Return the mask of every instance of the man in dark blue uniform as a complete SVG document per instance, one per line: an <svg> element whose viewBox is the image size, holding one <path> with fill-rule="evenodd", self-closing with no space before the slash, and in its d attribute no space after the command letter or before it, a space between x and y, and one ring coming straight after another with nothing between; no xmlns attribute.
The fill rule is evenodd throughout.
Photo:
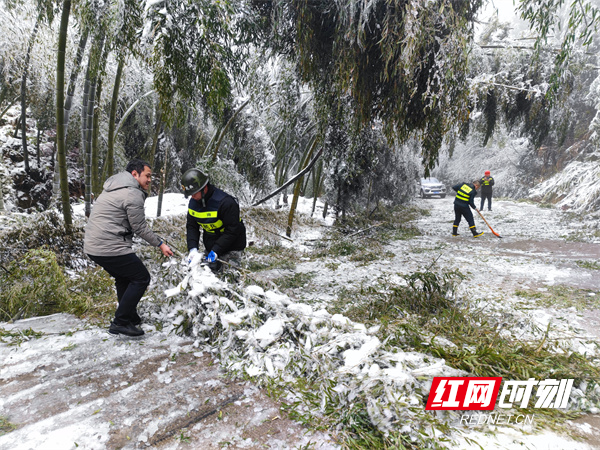
<svg viewBox="0 0 600 450"><path fill-rule="evenodd" d="M486 197L488 201L488 210L491 211L492 209L492 199L493 187L495 183L490 171L486 169L484 176L480 179L481 187L481 201L480 210L483 210Z"/></svg>
<svg viewBox="0 0 600 450"><path fill-rule="evenodd" d="M471 208L477 210L477 209L474 203L474 198L480 186L480 180L476 180L471 183L460 183L452 186L452 189L457 192L454 203L455 217L452 235L454 236L458 236L458 227L463 216L466 220L474 237L479 237L485 233L481 232L477 232Z"/></svg>
<svg viewBox="0 0 600 450"><path fill-rule="evenodd" d="M231 252L238 252L244 250L246 246L246 231L245 226L240 217L239 204L235 198L209 183L209 177L197 169L193 168L185 172L182 177L182 186L186 198L191 197L189 202L186 227L187 233L187 246L189 251L188 264L198 263L203 257L213 272L218 272L222 266L219 260L227 260ZM202 257L198 251L201 229L203 230L202 239L205 250Z"/></svg>

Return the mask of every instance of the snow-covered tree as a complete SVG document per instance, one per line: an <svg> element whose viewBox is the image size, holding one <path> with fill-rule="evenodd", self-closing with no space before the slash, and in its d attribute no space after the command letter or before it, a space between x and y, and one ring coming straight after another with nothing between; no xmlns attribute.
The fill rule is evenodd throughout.
<svg viewBox="0 0 600 450"><path fill-rule="evenodd" d="M472 25L482 1L476 0L460 2L442 0L427 2L399 0L390 2L377 0L366 2L344 1L339 2L279 0L270 3L271 8L263 11L268 17L271 32L268 43L276 51L293 59L302 78L318 92L320 117L322 121L333 114L332 105L343 106L338 102L332 102L332 98L349 97L348 119L354 128L354 135L358 137L362 128L371 126L372 122L381 121L383 131L390 141L402 143L413 137L418 137L421 142L425 167L432 167L445 136L455 124L468 119L468 86L466 78L467 51L473 29Z"/></svg>

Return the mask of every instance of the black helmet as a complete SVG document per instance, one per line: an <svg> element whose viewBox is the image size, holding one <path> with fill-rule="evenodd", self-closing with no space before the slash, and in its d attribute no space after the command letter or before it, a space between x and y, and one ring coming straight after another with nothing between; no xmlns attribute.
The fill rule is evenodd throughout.
<svg viewBox="0 0 600 450"><path fill-rule="evenodd" d="M207 185L209 180L208 176L196 168L193 168L188 170L183 174L181 183L184 194L186 198L200 191Z"/></svg>

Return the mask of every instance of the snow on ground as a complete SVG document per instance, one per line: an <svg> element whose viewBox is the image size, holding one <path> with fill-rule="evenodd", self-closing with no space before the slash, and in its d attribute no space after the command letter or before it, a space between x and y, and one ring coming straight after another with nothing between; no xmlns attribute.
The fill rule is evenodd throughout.
<svg viewBox="0 0 600 450"><path fill-rule="evenodd" d="M522 306L527 301L516 295L516 291L546 292L553 286L566 286L571 288L588 290L591 298L600 294L600 278L594 265L600 258L600 241L594 225L580 217L551 208L541 208L531 203L495 200L493 211L481 212L487 221L502 238L494 236L480 217L475 212L477 227L486 232L483 237L474 240L463 220L459 237L450 237L454 216L451 198L419 201L418 205L429 210L430 214L421 218L418 225L423 234L409 240L396 241L384 248L395 255L391 258L384 258L371 265L358 265L342 257L299 263L295 270L313 274L310 290L297 290L296 300L310 303L314 308L323 307L343 289L380 285L389 281L400 282L401 276L432 267L439 269L458 269L468 277L459 287L459 293L467 298L480 299L488 312L507 313L519 317L530 326L525 329L546 328L550 323L552 332L559 336L574 349L593 353L600 338L600 315L597 310L579 310L575 308ZM497 448L515 448L524 445L534 448L583 448L583 444L557 437L552 433L513 439L514 431L496 430L497 437L484 440L484 448L495 448L492 442L497 441ZM593 447L600 447L597 427ZM592 405L589 412L598 413ZM300 235L295 238L300 241L304 236Z"/></svg>
<svg viewBox="0 0 600 450"><path fill-rule="evenodd" d="M600 166L597 161L600 156L600 152L596 152L586 161L573 161L566 166L563 170L538 185L530 192L529 197L541 201L547 201L558 200L555 205L560 208L576 211L592 211L597 210L600 204Z"/></svg>
<svg viewBox="0 0 600 450"><path fill-rule="evenodd" d="M319 448L335 448L327 435L309 433L304 437L300 426L279 417L276 406L249 382L236 383L224 378L200 348L212 324L221 323L226 330L219 342L221 349L212 353L222 366L239 373L294 376L285 370L287 358L330 355L319 368L338 382L340 398L355 389L369 389L374 380L385 383L387 394L404 395L409 403L415 400L411 389L427 391L417 374L437 375L453 373L442 361L418 355L385 352L371 331L340 316L332 316L322 309L346 287L382 283L430 267L461 270L468 278L460 284L460 294L486 302L490 311L508 311L544 328L551 321L554 333L563 333L571 346L586 348L600 337L600 316L592 311L534 307L520 310L517 289L544 292L556 284L588 289L591 295L600 295L600 278L596 269L579 266L578 261L594 262L600 258L600 239L589 231L589 224L566 213L525 203L494 200L494 211L483 214L501 238L493 236L478 216L475 223L486 232L480 239L472 239L464 222L458 238L450 237L453 217L452 198L419 201L419 206L431 211L417 222L423 235L389 244L385 249L394 255L364 266L341 257L299 262L295 271L314 273L309 285L290 296L249 286L236 303L215 293L228 287L199 266L192 269L180 285L168 292L175 303L146 313L169 319L161 331L145 323L146 337L140 341L109 339L102 329L61 316L59 331L46 328L44 338L30 340L17 347L0 346L0 357L4 362L0 371L0 413L23 427L0 437L0 449L43 447L53 438L69 444L58 448L135 448L147 446L162 448L208 448L226 445L237 448L292 448L312 442ZM574 425L591 437L587 444L548 432L531 436L525 428L466 428L462 431L485 448L575 449L600 448L598 420L592 415ZM184 213L187 205L181 194L165 194L162 215ZM387 413L404 414L375 397L369 415L385 428ZM318 235L315 227L295 231L291 245L303 252ZM192 324L192 338L182 338L168 332L198 311L202 307L205 315ZM298 331L303 347L278 340L291 325ZM39 320L44 328L48 320L32 319L2 326L6 329L27 329ZM270 318L252 328L250 319L257 310ZM156 196L146 201L147 216L156 216ZM455 448L480 448L456 436ZM299 209L310 212L311 202L302 198ZM342 352L335 345L343 340L350 348ZM166 270L176 270L181 262L174 260ZM265 433L264 424L275 425L276 431ZM323 225L331 225L331 217Z"/></svg>
<svg viewBox="0 0 600 450"><path fill-rule="evenodd" d="M20 428L0 437L0 449L9 450L38 448L44 450L80 449L149 448L175 449L180 448L217 449L229 445L239 448L291 449L316 440L326 443L326 437L306 431L300 426L282 417L277 405L251 383L229 381L208 356L193 346L191 340L157 330L150 325L143 325L147 335L141 341L112 337L102 329L64 314L46 317L22 320L14 325L2 324L3 328L10 331L33 329L44 332L44 338L28 340L17 347L0 346L0 356L3 362L0 371L0 415L7 417Z"/></svg>

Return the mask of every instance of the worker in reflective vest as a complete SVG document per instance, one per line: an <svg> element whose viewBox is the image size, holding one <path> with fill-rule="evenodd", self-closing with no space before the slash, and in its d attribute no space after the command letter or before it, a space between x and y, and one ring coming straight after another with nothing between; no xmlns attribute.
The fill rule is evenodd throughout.
<svg viewBox="0 0 600 450"><path fill-rule="evenodd" d="M480 179L481 185L481 201L480 210L483 210L485 201L487 198L488 202L488 210L491 211L492 209L492 196L494 183L495 183L490 171L486 170L483 177Z"/></svg>
<svg viewBox="0 0 600 450"><path fill-rule="evenodd" d="M182 186L186 198L191 197L189 202L186 227L187 233L187 246L189 251L188 264L193 265L204 260L214 272L218 272L222 266L221 261L226 261L232 252L238 252L244 250L246 246L246 228L240 217L239 205L236 199L232 196L210 184L207 176L197 169L189 169L182 177ZM198 251L200 235L202 229L202 239L205 250L201 257Z"/></svg>
<svg viewBox="0 0 600 450"><path fill-rule="evenodd" d="M477 209L474 203L474 199L480 186L480 180L476 180L471 183L460 183L452 186L452 189L457 192L454 203L455 217L452 234L454 236L458 236L458 227L463 216L465 218L474 237L480 237L484 233L476 231L476 226L474 222L474 218L470 208L477 210Z"/></svg>

